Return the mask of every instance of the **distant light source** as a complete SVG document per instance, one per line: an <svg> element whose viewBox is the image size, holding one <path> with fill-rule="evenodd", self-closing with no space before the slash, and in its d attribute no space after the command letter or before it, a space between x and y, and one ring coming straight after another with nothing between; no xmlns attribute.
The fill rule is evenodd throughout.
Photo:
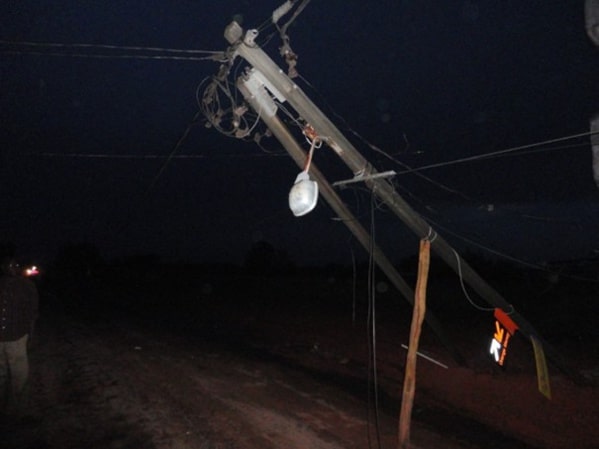
<svg viewBox="0 0 599 449"><path fill-rule="evenodd" d="M31 266L26 268L24 271L25 276L30 277L39 275L39 270L37 266L33 265Z"/></svg>

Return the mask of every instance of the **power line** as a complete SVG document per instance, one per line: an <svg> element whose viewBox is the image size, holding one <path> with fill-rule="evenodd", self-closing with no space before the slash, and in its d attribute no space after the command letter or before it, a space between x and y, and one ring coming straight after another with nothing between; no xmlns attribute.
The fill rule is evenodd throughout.
<svg viewBox="0 0 599 449"><path fill-rule="evenodd" d="M12 41L0 40L0 44L7 45L15 45L41 47L46 47L77 48L89 48L112 49L123 50L152 51L166 53L177 53L200 54L222 54L222 51L211 51L201 50L177 49L161 47L129 46L108 45L102 44L67 43L27 42L29 41Z"/></svg>
<svg viewBox="0 0 599 449"><path fill-rule="evenodd" d="M504 156L509 153L513 153L517 151L533 148L583 137L588 137L599 133L599 132L590 131L582 133L567 136L534 143L510 148L494 152L466 157L444 162L427 165L402 171L397 173L399 175L417 172L461 163L489 159ZM553 149L547 149L548 151Z"/></svg>
<svg viewBox="0 0 599 449"><path fill-rule="evenodd" d="M70 57L96 59L133 59L156 60L171 60L194 61L216 60L218 58L214 56L199 57L179 56L147 55L123 54L118 55L96 54L70 53L44 52L28 51L0 50L0 54L11 55L27 55L42 56L65 57Z"/></svg>
<svg viewBox="0 0 599 449"><path fill-rule="evenodd" d="M444 233L449 234L473 247L500 258L521 266L553 274L557 272L541 264L527 261L521 258L516 257L490 247L463 235L452 231L429 217L426 220L435 225L436 228L443 230ZM563 276L575 280L597 283L597 280L589 277L581 276L570 274L560 274Z"/></svg>
<svg viewBox="0 0 599 449"><path fill-rule="evenodd" d="M299 74L299 78L313 91L321 98L325 105L332 113L344 126L350 132L369 148L402 167L407 168L406 172L413 169L407 164L393 157L357 132L347 121L344 117L339 114L329 103L324 95L320 93L318 89L303 76ZM459 191L435 180L421 173L414 171L414 174L440 189L451 193L461 197L469 201L473 201L473 199ZM404 133L404 138L409 145Z"/></svg>
<svg viewBox="0 0 599 449"><path fill-rule="evenodd" d="M191 49L179 49L160 47L126 46L99 44L71 43L34 42L26 41L14 41L0 40L0 45L7 48L0 48L0 53L5 54L20 54L42 56L51 56L108 59L108 58L127 59L187 60L192 61L210 60L221 61L225 58L222 51L214 51ZM139 52L139 54L118 53L108 54L88 52L89 53L63 51L65 50L74 49L80 50L83 49L92 50L129 51ZM52 49L56 51L42 51L37 49ZM163 53L161 54L143 54L143 52L148 53Z"/></svg>
<svg viewBox="0 0 599 449"><path fill-rule="evenodd" d="M286 153L249 153L231 154L233 153L221 154L223 153L209 155L203 154L183 154L170 156L162 154L119 154L97 153L69 153L47 152L40 152L38 153L27 153L26 156L33 157L33 156L46 157L62 158L117 159L145 160L168 159L204 159L221 157L224 158L258 158L276 156L287 156Z"/></svg>
<svg viewBox="0 0 599 449"><path fill-rule="evenodd" d="M168 155L166 159L153 179L148 189L148 191L152 189L158 180L178 151L189 134L193 126L197 124L198 119L201 113L201 110L198 110L175 145L172 150Z"/></svg>

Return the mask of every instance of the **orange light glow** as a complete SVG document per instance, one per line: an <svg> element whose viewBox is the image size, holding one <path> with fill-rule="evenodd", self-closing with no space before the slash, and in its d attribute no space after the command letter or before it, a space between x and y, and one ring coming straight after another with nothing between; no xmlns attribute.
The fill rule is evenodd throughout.
<svg viewBox="0 0 599 449"><path fill-rule="evenodd" d="M33 265L25 269L24 272L25 276L30 277L39 275L39 270L37 266Z"/></svg>

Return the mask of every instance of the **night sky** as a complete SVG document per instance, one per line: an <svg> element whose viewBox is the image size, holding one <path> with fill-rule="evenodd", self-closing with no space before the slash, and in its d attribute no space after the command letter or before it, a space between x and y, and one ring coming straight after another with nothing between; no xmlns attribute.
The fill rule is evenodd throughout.
<svg viewBox="0 0 599 449"><path fill-rule="evenodd" d="M268 20L279 1L38 1L2 1L0 5L0 206L0 241L13 241L23 256L50 261L64 244L85 242L96 246L105 258L151 253L168 260L240 262L255 242L265 240L300 264L343 262L366 255L322 198L314 212L298 219L288 210L287 195L299 169L274 138L238 140L205 126L204 116L191 123L198 112L197 91L203 80L219 71L216 60L173 59L173 51L144 52L164 59L140 59L130 47L225 51L224 29L234 16L243 18L244 29L261 27L259 41L275 62L287 68L279 54L280 38ZM473 161L449 162L588 132L590 118L599 111L599 51L585 35L583 1L382 1L312 0L288 29L301 77L295 81L379 171L396 170L393 181L401 195L451 243L463 251L494 251L528 261L597 257L599 249L599 191L593 179L588 135ZM417 238L360 184L339 192L350 208L369 230L373 223L377 241L392 259L417 252ZM314 162L332 182L353 177L335 153L324 147L315 151ZM60 47L26 43L112 45L122 48ZM437 167L407 174L406 169L446 163ZM238 59L234 70L240 74L248 64ZM189 133L172 152L189 126Z"/></svg>

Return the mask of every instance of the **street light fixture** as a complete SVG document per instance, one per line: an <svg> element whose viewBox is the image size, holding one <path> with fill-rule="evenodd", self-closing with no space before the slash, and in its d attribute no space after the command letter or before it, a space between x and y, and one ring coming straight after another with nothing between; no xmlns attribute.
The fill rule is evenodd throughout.
<svg viewBox="0 0 599 449"><path fill-rule="evenodd" d="M310 166L314 149L319 141L317 137L310 140L311 146L304 170L299 173L289 193L289 206L293 214L297 217L305 215L312 211L316 207L319 191L317 182L311 179L308 173Z"/></svg>

